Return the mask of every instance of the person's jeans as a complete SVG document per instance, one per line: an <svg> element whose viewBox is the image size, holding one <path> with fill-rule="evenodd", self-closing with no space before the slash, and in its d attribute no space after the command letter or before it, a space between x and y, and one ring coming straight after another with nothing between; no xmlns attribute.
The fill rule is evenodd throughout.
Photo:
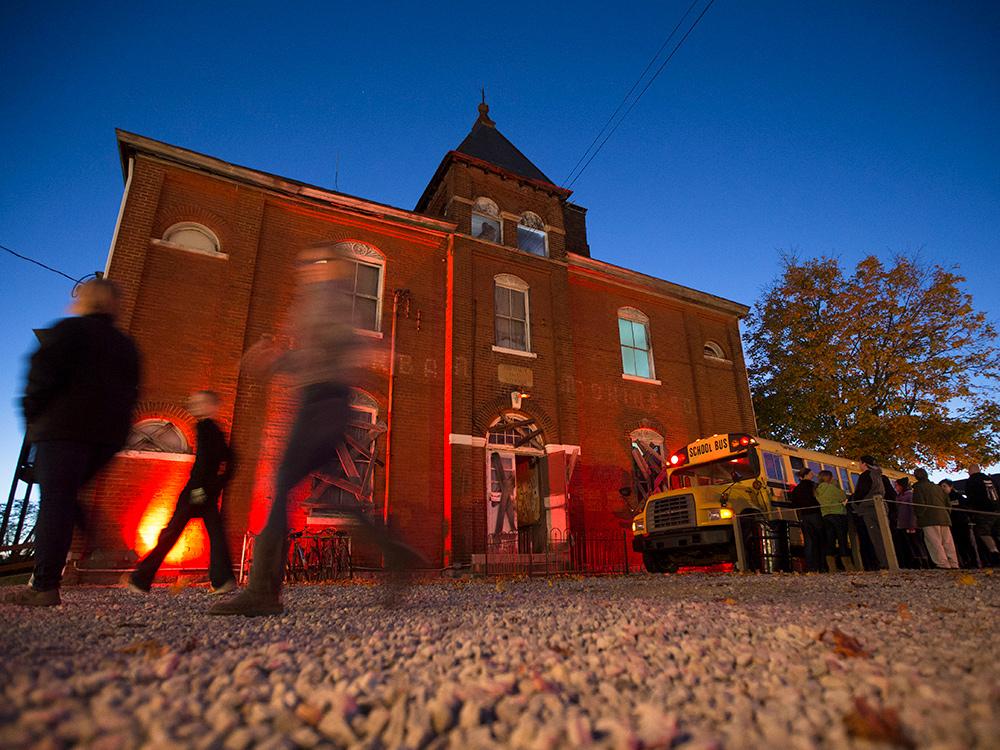
<svg viewBox="0 0 1000 750"><path fill-rule="evenodd" d="M814 572L822 572L824 569L822 565L823 537L823 517L817 508L816 510L799 511L799 519L804 539L807 570Z"/></svg>
<svg viewBox="0 0 1000 750"><path fill-rule="evenodd" d="M217 588L235 579L223 524L217 502L209 500L201 504L190 504L190 488L186 487L181 493L171 518L159 535L157 544L137 566L132 578L133 582L145 589L149 588L159 568L170 551L179 539L189 521L200 516L203 520L210 546L209 578L212 586Z"/></svg>
<svg viewBox="0 0 1000 750"><path fill-rule="evenodd" d="M85 529L85 516L77 497L82 486L107 464L117 451L114 446L74 441L48 440L35 443L35 477L40 489L40 499L35 531L35 559L31 587L38 591L47 591L59 588L71 543L75 524Z"/></svg>
<svg viewBox="0 0 1000 750"><path fill-rule="evenodd" d="M272 594L280 591L287 561L288 497L295 486L312 472L326 465L337 456L337 447L344 436L349 415L349 387L330 384L315 384L304 387L300 408L292 428L276 478L275 496L266 524L255 539L251 572L248 589Z"/></svg>
<svg viewBox="0 0 1000 750"><path fill-rule="evenodd" d="M848 520L846 514L830 514L823 516L824 544L824 555L829 556L837 556L839 547L839 557L850 557L850 552L848 546Z"/></svg>

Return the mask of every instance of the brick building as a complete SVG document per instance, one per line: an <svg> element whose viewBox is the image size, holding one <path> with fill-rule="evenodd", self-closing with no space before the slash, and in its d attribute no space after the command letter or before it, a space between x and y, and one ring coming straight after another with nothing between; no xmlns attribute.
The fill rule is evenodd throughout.
<svg viewBox="0 0 1000 750"><path fill-rule="evenodd" d="M130 449L120 454L94 490L99 545L104 551L133 549L141 555L152 545L189 470L193 423L180 406L193 389L218 390L226 406L221 417L239 457L239 468L224 497L233 545L261 525L295 394L280 377L266 386L239 373L240 355L266 333L287 342L287 313L293 294L293 264L298 249L317 242L341 243L356 261L355 325L371 342L372 362L353 399L355 421L378 426L372 462L353 452L359 475L353 487L438 566L467 563L485 548L488 533L505 535L533 548L586 531L626 527L629 514L619 490L633 481L633 441L671 449L707 434L753 430L754 422L738 326L748 307L591 258L584 209L568 201L571 192L556 186L497 130L484 103L469 136L444 158L411 212L260 172L129 133L117 133L126 185L106 273L126 291L123 325L136 338L145 359L142 397ZM200 530L192 528L166 564L190 564L207 553ZM302 505L293 521L297 526L323 515ZM323 485L329 499L351 487ZM514 477L512 496L501 491L506 476Z"/></svg>

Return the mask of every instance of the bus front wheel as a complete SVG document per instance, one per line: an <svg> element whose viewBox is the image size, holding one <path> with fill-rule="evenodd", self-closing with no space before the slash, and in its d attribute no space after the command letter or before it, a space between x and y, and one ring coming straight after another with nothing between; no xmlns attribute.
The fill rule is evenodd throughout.
<svg viewBox="0 0 1000 750"><path fill-rule="evenodd" d="M678 564L671 559L670 555L662 551L655 550L642 552L643 562L646 570L651 573L675 573L678 569Z"/></svg>

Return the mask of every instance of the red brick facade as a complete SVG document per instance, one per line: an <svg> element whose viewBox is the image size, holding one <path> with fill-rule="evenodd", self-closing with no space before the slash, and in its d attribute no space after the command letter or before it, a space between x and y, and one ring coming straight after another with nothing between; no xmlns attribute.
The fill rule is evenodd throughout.
<svg viewBox="0 0 1000 750"><path fill-rule="evenodd" d="M569 192L461 152L449 152L414 212L396 209L276 177L127 133L119 134L127 190L107 273L126 290L124 325L140 346L144 362L141 417L168 418L189 434L191 421L177 407L193 389L218 390L225 406L221 417L239 457L239 468L223 499L235 553L246 528L259 529L296 396L281 378L267 387L240 375L240 355L264 334L287 340L286 315L293 292L292 264L299 249L314 242L354 242L382 267L380 332L371 336L373 360L359 389L378 406L377 419L389 422L389 436L378 443L382 466L375 473L373 500L388 503L389 522L438 566L467 563L486 546L489 498L487 431L503 413L532 419L538 435L527 444L530 462L516 461L542 497L540 530L560 533L625 527L619 488L631 482L630 432L643 427L657 431L669 449L714 432L753 431L754 424L738 328L746 307L589 258L583 209L566 203ZM133 453L121 455L96 487L95 507L102 507L99 547L145 550L138 531L147 507L180 488L188 463ZM530 350L522 353L496 346L494 288L498 280L525 286ZM624 378L618 325L619 309L632 307L646 316L654 370L652 378ZM472 206L477 198L490 198L501 211L501 244L471 237ZM166 231L184 221L208 229L218 240L219 254L207 254L163 240ZM518 250L518 220L527 210L541 218L546 232L547 258ZM567 489L559 474L566 463L576 464ZM715 342L724 358L704 356L705 342ZM523 389L531 394L514 410L511 393ZM393 372L391 421L388 412L390 368ZM503 455L526 452L507 445ZM395 333L395 368L389 367ZM564 503L569 529L560 519Z"/></svg>

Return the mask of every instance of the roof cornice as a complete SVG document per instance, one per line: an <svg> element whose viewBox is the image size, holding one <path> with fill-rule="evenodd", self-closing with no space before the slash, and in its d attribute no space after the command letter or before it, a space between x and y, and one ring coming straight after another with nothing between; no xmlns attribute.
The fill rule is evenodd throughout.
<svg viewBox="0 0 1000 750"><path fill-rule="evenodd" d="M679 300L742 319L748 315L751 307L703 292L594 259L568 252L567 257L569 274L575 272L599 278L605 282L644 292Z"/></svg>
<svg viewBox="0 0 1000 750"><path fill-rule="evenodd" d="M227 162L220 159L122 130L116 129L123 174L127 180L129 158L140 153L194 170L219 176L247 185L353 212L418 226L424 229L451 234L455 229L454 223L333 191Z"/></svg>

